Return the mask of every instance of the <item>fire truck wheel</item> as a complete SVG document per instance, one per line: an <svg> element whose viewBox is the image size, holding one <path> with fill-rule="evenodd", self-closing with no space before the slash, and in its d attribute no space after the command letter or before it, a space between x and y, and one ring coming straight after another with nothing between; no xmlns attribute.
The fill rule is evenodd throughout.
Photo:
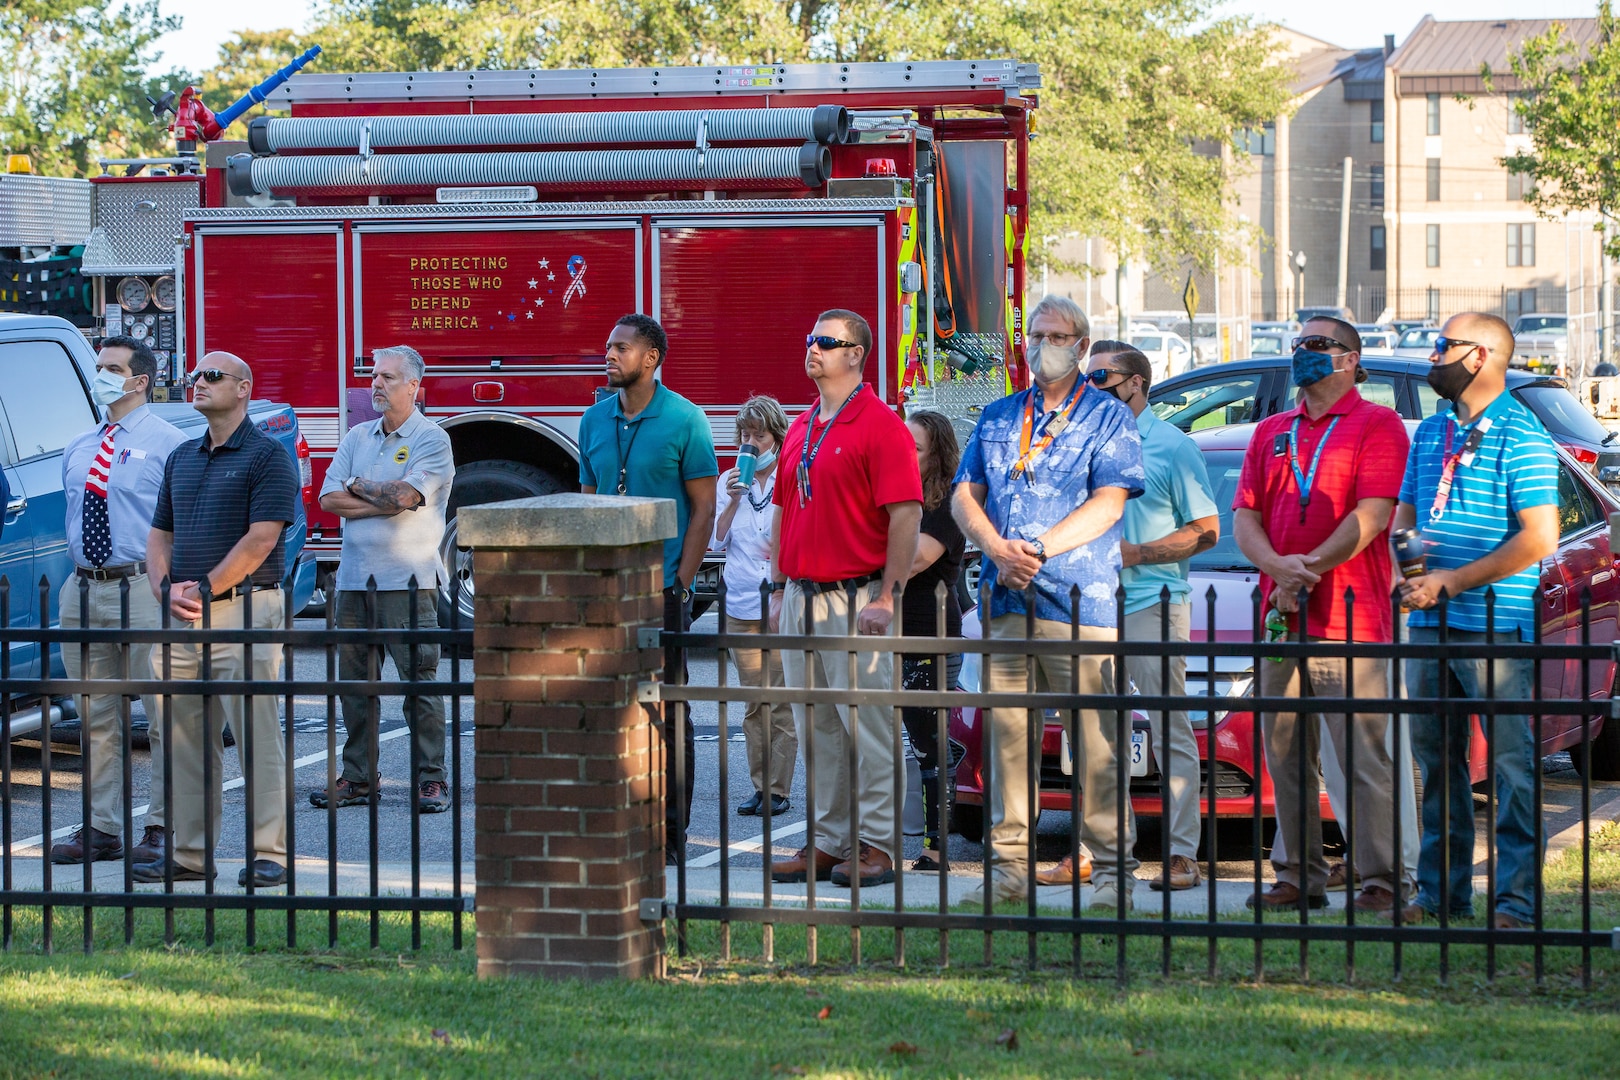
<svg viewBox="0 0 1620 1080"><path fill-rule="evenodd" d="M452 626L452 592L456 592L459 608L459 627L466 628L472 625L473 595L472 565L469 551L457 549L457 513L460 507L553 494L574 489L572 484L535 466L520 462L496 459L477 461L458 466L447 508L446 528L441 545L441 555L452 578L451 584L441 589L438 614L441 627Z"/></svg>

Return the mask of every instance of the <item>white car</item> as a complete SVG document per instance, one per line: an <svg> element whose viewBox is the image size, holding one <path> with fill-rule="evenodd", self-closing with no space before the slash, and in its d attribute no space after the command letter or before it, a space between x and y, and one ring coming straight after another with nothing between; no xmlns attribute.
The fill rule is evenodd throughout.
<svg viewBox="0 0 1620 1080"><path fill-rule="evenodd" d="M1427 359L1433 354L1435 339L1441 334L1441 328L1436 326L1424 326L1409 329L1402 333L1396 346L1393 351L1393 356L1406 358Z"/></svg>
<svg viewBox="0 0 1620 1080"><path fill-rule="evenodd" d="M1361 332L1362 349L1363 355L1388 356L1394 356L1399 337L1395 332L1387 330Z"/></svg>
<svg viewBox="0 0 1620 1080"><path fill-rule="evenodd" d="M1179 334L1158 331L1154 332L1132 333L1130 343L1148 358L1153 371L1152 382L1159 382L1181 373L1191 367L1193 352L1191 346Z"/></svg>

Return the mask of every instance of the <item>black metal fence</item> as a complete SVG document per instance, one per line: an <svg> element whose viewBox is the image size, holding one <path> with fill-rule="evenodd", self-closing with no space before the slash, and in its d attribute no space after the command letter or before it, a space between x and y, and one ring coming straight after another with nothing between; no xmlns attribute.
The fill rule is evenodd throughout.
<svg viewBox="0 0 1620 1080"><path fill-rule="evenodd" d="M21 598L6 577L0 577L0 945L13 947L15 908L38 908L44 951L53 949L56 908L82 908L83 949L92 951L97 910L122 908L125 943L134 940L137 908L163 910L165 942L174 943L176 911L202 910L206 944L215 942L215 913L226 908L244 911L246 945L256 945L259 912L286 912L286 944L297 946L299 911L328 912L327 943L338 944L340 912L370 913L370 945L379 945L381 912L409 912L413 949L421 946L423 912L451 912L453 947L462 947L463 915L471 909L471 896L463 890L461 699L473 690L459 657L472 646L472 629L460 626L459 605L451 600L449 628L421 627L415 615L417 586L412 578L408 626L380 628L375 583L367 590L365 626L345 629L335 625L336 602L328 601L325 627L295 627L290 576L280 592L241 593L242 625L212 626L205 581L198 626L173 622L168 581L162 583L159 626L131 625L130 579L121 579L117 626L90 626L89 579L77 578L82 618L77 626L13 626L12 611ZM287 859L285 887L257 887L251 872L236 893L216 889L215 831L211 814L202 811L204 866L200 891L175 888L175 740L162 738L165 864L162 881L142 889L135 879L132 747L132 700L143 695L157 698L166 717L179 697L201 698L201 746L223 735L223 703L239 697L243 721L231 733L239 751L244 792L244 853L254 853L255 750L251 707L258 696L277 698L285 708L282 735ZM51 854L55 816L50 702L79 695L117 695L123 816L121 876L97 882L94 861L54 868ZM431 695L446 696L450 886L448 894L424 894L416 739L412 742L409 811L410 889L385 891L380 886L380 839L386 834L379 813L379 696L397 696L413 701ZM339 699L344 693L370 697L370 789L367 803L367 887L364 892L340 890L339 836L356 827L337 813ZM325 698L324 751L326 792L324 882L299 875L294 704L300 695ZM37 887L18 887L19 872L36 859L14 848L19 813L13 756L13 719L33 702L43 706L39 745L39 843ZM381 680L383 649L404 645L414 661L419 648L442 648L451 668L447 679L421 680L413 668L394 681ZM111 645L117 650L117 677L66 679L52 675L62 650L78 650L84 673L92 647ZM254 673L254 650L279 650L282 670L278 679L215 677L216 665L229 649L240 649L242 675ZM96 766L88 717L81 717L80 749L83 784L76 811L86 831L92 819L92 773ZM364 680L339 679L339 650L365 647L367 674ZM180 647L200 648L199 678L176 679L172 654ZM282 608L278 627L255 627L254 606L279 595ZM294 657L313 652L326 660L324 678L299 678ZM211 755L202 754L202 790L222 801L222 777L214 776ZM12 651L17 644L36 648L30 671L13 671ZM54 586L43 578L37 585L38 612L50 611ZM152 671L136 670L131 653L150 645ZM80 877L78 889L60 887L57 872ZM325 595L337 596L328 580Z"/></svg>
<svg viewBox="0 0 1620 1080"><path fill-rule="evenodd" d="M1078 589L1070 594L1070 640L1037 639L1034 616L1025 616L1024 638L968 639L945 637L944 586L938 588L936 638L903 638L897 616L886 639L856 634L856 592L848 590L849 623L843 636L726 633L724 589L719 598L720 632L664 632L666 647L717 651L719 673L714 685L685 684L681 667L670 665L661 694L665 702L716 702L720 712L718 771L721 796L729 790L731 707L760 701L889 708L895 800L903 798L902 708L934 710L939 747L946 746L952 709L1026 710L1029 874L1034 876L1040 796L1062 786L1073 822L1068 855L1080 856L1081 768L1066 776L1042 764L1042 735L1058 725L1076 747L1089 711L1118 749L1151 711L1202 712L1209 731L1201 759L1203 912L1173 914L1170 888L1151 909L1129 910L1124 889L1112 911L1085 910L1078 879L1065 893L1028 887L1019 912L993 904L989 796L996 786L993 753L980 753L984 814L983 905L970 911L951 904L949 844L938 875L906 870L901 812L895 812L893 884L864 905L859 872L845 889L819 884L811 872L800 891L772 883L771 854L784 827L761 815L763 866L735 869L727 807L720 807L717 893L696 896L695 871L681 865L675 883L678 947L685 956L691 920L719 923L722 958L731 959L731 924L761 924L764 961L774 962L774 926L804 926L806 963L818 962L818 927L849 927L851 959L860 964L862 928L892 929L894 964L906 964L908 929L938 931L938 964L950 964L961 932L982 933L984 962L989 963L994 935L1027 934L1029 964L1035 967L1040 939L1069 938L1074 974L1081 974L1083 940L1113 934L1115 976L1126 983L1128 939L1159 938L1162 974L1171 975L1171 944L1181 938L1207 941L1209 977L1215 977L1221 941L1252 940L1254 976L1265 977L1265 942L1298 942L1298 972L1307 976L1313 942L1343 942L1346 978L1355 978L1358 946L1384 943L1399 979L1407 949L1436 946L1440 980L1449 978L1453 946L1483 946L1487 978L1496 978L1500 948L1526 946L1538 984L1545 977L1549 949L1579 956L1581 984L1591 986L1593 950L1620 949L1620 925L1595 925L1591 861L1593 772L1620 764L1620 720L1610 718L1616 606L1612 600L1595 611L1589 589L1558 623L1559 640L1544 640L1541 617L1531 641L1458 641L1442 599L1436 642L1412 642L1397 593L1391 596L1395 639L1384 643L1314 640L1308 624L1297 641L1269 639L1257 588L1241 626L1172 641L1166 617L1157 640L1081 640ZM1484 919L1467 923L1452 914L1450 844L1425 849L1423 860L1438 858L1438 917L1412 922L1402 912L1413 896L1397 884L1395 909L1384 919L1356 911L1347 888L1345 908L1311 915L1307 905L1268 917L1262 897L1265 875L1261 712L1301 713L1302 698L1261 696L1258 677L1247 694L1217 692L1216 666L1248 663L1257 677L1264 662L1364 658L1389 663L1389 695L1358 697L1352 679L1342 696L1311 696L1307 682L1304 701L1328 723L1348 724L1351 713L1407 714L1414 731L1452 717L1472 718L1486 742L1485 778L1474 785L1486 813ZM1525 716L1534 741L1534 911L1521 928L1498 927L1498 723ZM1542 752L1558 742L1567 746L1579 773L1580 884L1559 898L1562 913L1572 900L1576 916L1549 916L1545 881ZM848 654L852 687L858 653L892 653L892 686L846 690L814 685L813 664L805 686L757 689L728 681L727 656L744 648L763 650L767 668L772 654L808 649ZM902 690L900 655L934 654L942 670L948 653L1016 655L1025 662L1029 686L1017 692ZM1213 825L1232 770L1217 754L1217 734L1242 714L1252 716L1247 748L1255 765L1247 840L1232 852ZM1098 655L1112 660L1111 692L1082 694L1077 687L1036 689L1036 657ZM1209 674L1202 692L1175 696L1134 694L1124 671L1131 656L1157 660L1165 674L1177 659ZM1441 741L1441 761L1423 766L1424 780L1438 790L1441 834L1451 834L1452 765L1470 746L1449 735ZM800 723L800 753L807 776L805 847L817 847L814 726ZM1243 879L1254 910L1221 911L1221 863L1247 862ZM1495 685L1506 661L1529 662L1535 672L1530 695L1500 696ZM1419 660L1441 664L1437 694L1403 693L1403 667ZM1135 790L1155 791L1163 858L1169 860L1170 784L1145 776ZM1483 693L1458 694L1450 663L1488 659ZM1357 852L1355 784L1348 783L1342 831L1348 877ZM1126 754L1115 754L1118 824L1129 812ZM1400 871L1403 831L1399 784L1391 784L1393 846ZM1307 855L1304 819L1286 839L1296 866ZM1205 607L1205 627L1218 627L1214 587L1192 601ZM860 837L861 800L851 784L849 803L852 837ZM1405 750L1402 724L1391 723L1392 759L1399 763ZM1566 693L1565 673L1576 675L1582 688L1602 683L1599 693ZM735 889L758 881L760 902L738 902ZM1318 765L1301 757L1291 764L1301 786ZM692 768L679 737L672 740L679 775ZM1170 724L1164 722L1156 761L1170 760ZM845 776L859 776L855 740L850 740ZM1344 775L1355 776L1355 740L1349 740ZM1496 604L1488 592L1486 630L1495 630ZM937 799L944 804L949 777L940 770ZM1114 874L1130 877L1123 847ZM1119 627L1124 625L1124 593L1115 596ZM1351 626L1359 609L1347 593ZM915 902L919 876L926 902ZM1538 589L1537 612L1548 610ZM1555 734L1573 721L1574 733Z"/></svg>

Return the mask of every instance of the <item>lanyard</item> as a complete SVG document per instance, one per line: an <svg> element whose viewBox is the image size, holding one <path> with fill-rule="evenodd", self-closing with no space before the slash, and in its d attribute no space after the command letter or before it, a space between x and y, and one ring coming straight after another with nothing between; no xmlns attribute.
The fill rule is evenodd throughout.
<svg viewBox="0 0 1620 1080"><path fill-rule="evenodd" d="M1076 383L1065 400L1055 409L1044 417L1041 427L1042 434L1033 444L1035 398L1039 388L1032 387L1026 402L1020 439L1020 455L1011 467L1008 478L1024 476L1030 484L1034 483L1033 465L1035 460L1067 426L1077 409L1088 380L1078 377Z"/></svg>
<svg viewBox="0 0 1620 1080"><path fill-rule="evenodd" d="M1296 416L1289 433L1289 462L1299 492L1300 520L1303 525L1315 478L1323 451L1336 426L1344 414L1340 414L1334 417L1314 449L1308 472L1302 472L1299 461L1297 436L1302 416Z"/></svg>
<svg viewBox="0 0 1620 1080"><path fill-rule="evenodd" d="M1449 499L1457 467L1471 465L1484 436L1492 426L1492 420L1488 417L1481 419L1468 433L1459 451L1452 453L1453 433L1456 428L1455 421L1447 425L1444 463L1435 498L1429 513L1430 521L1438 521L1443 514Z"/></svg>
<svg viewBox="0 0 1620 1080"><path fill-rule="evenodd" d="M640 417L638 417L632 427L630 423L615 426L615 442L618 450L620 466L618 472L617 494L623 496L627 494L627 478L628 458L633 449L634 443L640 432ZM631 427L631 433L627 447L621 440L622 427Z"/></svg>
<svg viewBox="0 0 1620 1080"><path fill-rule="evenodd" d="M804 507L811 497L810 476L810 469L819 453L820 446L832 429L842 411L859 395L865 384L857 386L848 398L840 405L812 445L811 438L814 432L816 414L812 413L807 429L798 467L799 495L799 506Z"/></svg>

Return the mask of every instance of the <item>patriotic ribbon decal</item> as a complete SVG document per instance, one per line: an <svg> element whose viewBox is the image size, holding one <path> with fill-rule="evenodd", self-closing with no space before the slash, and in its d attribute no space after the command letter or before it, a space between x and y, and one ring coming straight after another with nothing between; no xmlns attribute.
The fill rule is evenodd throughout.
<svg viewBox="0 0 1620 1080"><path fill-rule="evenodd" d="M586 261L582 255L574 255L567 261L566 268L570 278L570 282L564 294L563 302L565 309L569 304L571 299L577 296L582 296L587 292L584 277L586 269Z"/></svg>

